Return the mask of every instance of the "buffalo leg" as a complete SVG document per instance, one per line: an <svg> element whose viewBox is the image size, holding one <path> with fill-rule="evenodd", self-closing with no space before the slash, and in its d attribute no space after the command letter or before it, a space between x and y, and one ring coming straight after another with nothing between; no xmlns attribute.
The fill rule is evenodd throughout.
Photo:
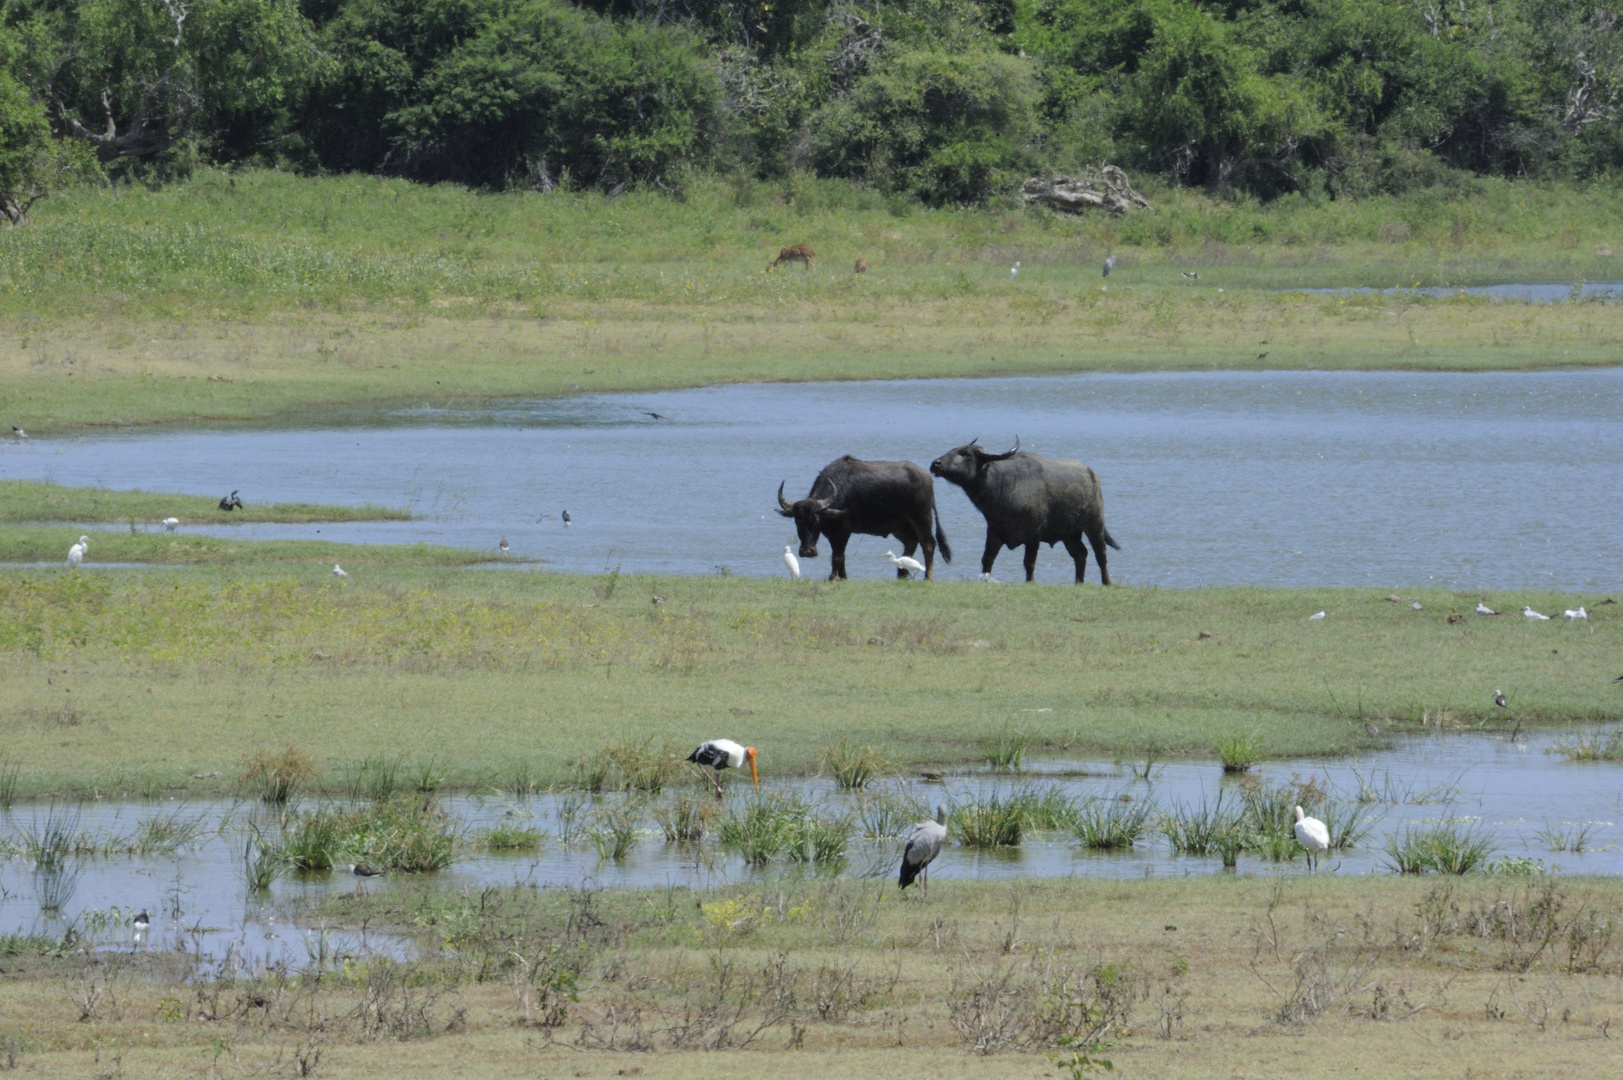
<svg viewBox="0 0 1623 1080"><path fill-rule="evenodd" d="M827 533L831 551L831 570L829 581L847 579L845 557L846 548L850 535L841 536Z"/></svg>
<svg viewBox="0 0 1623 1080"><path fill-rule="evenodd" d="M1107 566L1106 545L1104 541L1104 533L1102 529L1089 533L1088 539L1100 569L1102 584L1107 586L1111 584L1110 578Z"/></svg>
<svg viewBox="0 0 1623 1080"><path fill-rule="evenodd" d="M997 536L989 530L986 540L982 558L982 576L990 575L995 561L1003 545Z"/></svg>
<svg viewBox="0 0 1623 1080"><path fill-rule="evenodd" d="M1083 544L1079 536L1075 538L1065 538L1064 546L1075 562L1076 574L1076 583L1081 584L1084 580L1088 556L1087 548Z"/></svg>
<svg viewBox="0 0 1623 1080"><path fill-rule="evenodd" d="M1039 545L1036 541L1025 545L1024 562L1025 575L1027 583L1034 581L1034 574L1038 553Z"/></svg>

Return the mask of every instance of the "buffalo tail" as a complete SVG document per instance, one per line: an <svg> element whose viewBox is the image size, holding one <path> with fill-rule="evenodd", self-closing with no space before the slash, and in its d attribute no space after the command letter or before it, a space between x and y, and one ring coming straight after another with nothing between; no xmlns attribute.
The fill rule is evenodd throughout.
<svg viewBox="0 0 1623 1080"><path fill-rule="evenodd" d="M1102 534L1105 544L1112 549L1121 550L1121 546L1117 543L1107 530L1103 530Z"/></svg>
<svg viewBox="0 0 1623 1080"><path fill-rule="evenodd" d="M938 550L944 562L951 564L952 554L949 542L941 527L939 519L939 513L932 501L932 512L935 522L935 537Z"/></svg>

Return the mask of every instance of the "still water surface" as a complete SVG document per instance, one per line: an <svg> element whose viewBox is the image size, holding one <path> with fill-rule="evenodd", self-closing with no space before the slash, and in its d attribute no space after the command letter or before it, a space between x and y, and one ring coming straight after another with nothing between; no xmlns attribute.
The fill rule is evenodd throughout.
<svg viewBox="0 0 1623 1080"><path fill-rule="evenodd" d="M219 493L239 487L250 501L372 502L409 506L421 519L402 523L212 527L245 538L304 537L356 542L429 542L494 550L502 535L528 567L578 572L782 575L781 551L795 530L774 512L779 481L793 498L804 493L822 465L841 454L924 463L967 439L1084 460L1102 476L1109 528L1125 549L1110 554L1113 575L1122 583L1184 587L1231 584L1616 591L1623 578L1623 368L1574 372L1487 374L1238 372L732 386L639 395L590 395L465 412L424 407L390 414L385 425L309 430L243 430L113 434L0 445L0 476L150 490ZM985 524L961 492L941 482L936 498L957 558L940 572L946 580L977 578ZM852 577L889 577L888 540L855 538L847 559ZM1038 580L1068 583L1072 571L1062 549L1043 549ZM1020 553L1003 552L995 576L1017 580ZM827 575L827 543L807 575Z"/></svg>

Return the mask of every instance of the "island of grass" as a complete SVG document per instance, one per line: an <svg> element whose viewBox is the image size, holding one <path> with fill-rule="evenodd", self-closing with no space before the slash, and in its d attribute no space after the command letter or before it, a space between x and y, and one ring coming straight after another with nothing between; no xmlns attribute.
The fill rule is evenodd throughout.
<svg viewBox="0 0 1623 1080"><path fill-rule="evenodd" d="M57 523L156 525L175 517L182 526L260 523L287 523L292 524L411 520L410 510L365 504L357 506L331 504L285 503L259 504L245 498L240 507L222 509L220 496L201 496L59 485L27 480L0 480L0 524Z"/></svg>

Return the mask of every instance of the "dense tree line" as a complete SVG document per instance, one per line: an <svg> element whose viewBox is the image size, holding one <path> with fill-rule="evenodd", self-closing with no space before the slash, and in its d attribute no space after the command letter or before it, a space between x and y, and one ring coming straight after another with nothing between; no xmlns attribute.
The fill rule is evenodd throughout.
<svg viewBox="0 0 1623 1080"><path fill-rule="evenodd" d="M1446 183L1471 174L1589 177L1623 166L1617 109L1623 96L1623 0L869 0L170 0L0 0L0 188L16 207L34 191L87 171L160 177L199 162L259 162L306 170L357 170L494 187L677 185L697 167L772 177L801 168L935 203L979 201L1035 171L1109 161L1217 190L1345 196Z"/></svg>

